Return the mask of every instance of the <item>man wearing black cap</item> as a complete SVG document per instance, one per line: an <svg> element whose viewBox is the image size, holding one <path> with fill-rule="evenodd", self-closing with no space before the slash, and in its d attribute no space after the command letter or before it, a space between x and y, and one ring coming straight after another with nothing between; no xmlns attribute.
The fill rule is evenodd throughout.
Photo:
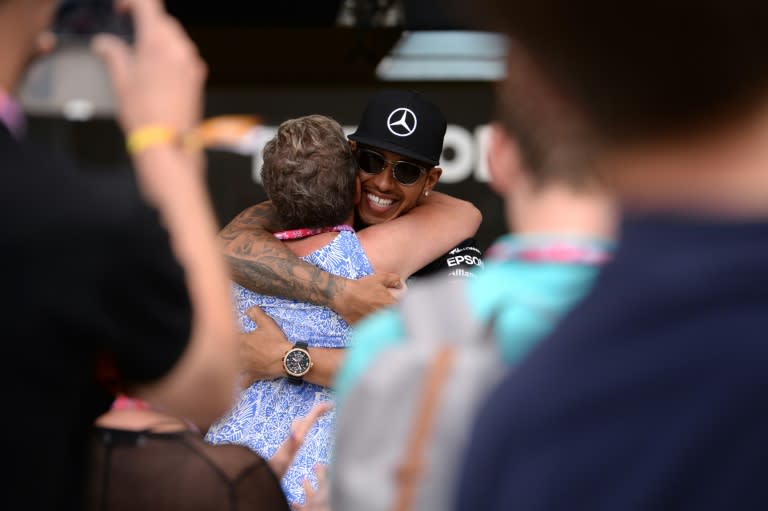
<svg viewBox="0 0 768 511"><path fill-rule="evenodd" d="M360 171L359 175L362 187L362 199L357 209L357 220L359 228L393 219L407 212L419 203L422 196L427 197L436 184L442 172L438 165L446 129L446 120L438 107L415 92L396 90L383 90L372 97L365 110L357 131L348 137L355 143ZM415 274L419 277L447 269L450 275L471 276L476 266L481 266L480 252L474 239L468 239ZM388 162L393 166L391 172L383 172Z"/></svg>
<svg viewBox="0 0 768 511"><path fill-rule="evenodd" d="M438 107L415 92L391 89L378 92L369 101L356 132L349 137L356 151L362 195L356 211L356 225L358 229L394 219L418 206L425 206L434 201L456 201L457 205L465 202L433 191L442 171L438 165L447 123ZM374 310L392 303L394 299L388 288L401 287L399 279L395 274L380 274L354 281L330 275L298 259L270 234L276 226L269 203L262 203L244 210L221 231L220 238L225 242L224 251L232 267L233 280L254 291L327 306L336 311L351 324ZM469 238L413 275L422 276L445 269L452 275L468 276L482 264L474 239ZM252 379L281 376L282 366L279 360L266 360L274 357L274 350L268 355L263 351L269 337L265 330L256 330L249 339L253 341L259 335L263 341L246 343L252 348L259 346L259 351L248 349L246 355L251 361ZM324 353L319 350L312 355L316 368L325 366L323 359L328 355L330 367L336 369L339 353ZM313 369L319 375L324 371Z"/></svg>
<svg viewBox="0 0 768 511"><path fill-rule="evenodd" d="M376 224L397 217L414 207L422 194L428 194L439 178L442 170L436 166L439 162L446 125L443 115L435 105L424 100L416 93L393 90L385 90L375 95L368 104L356 132L349 136L356 148L361 180L365 196L358 208L358 220L366 225ZM392 172L383 172L388 160L392 165ZM426 179L421 180L422 175L426 175Z"/></svg>

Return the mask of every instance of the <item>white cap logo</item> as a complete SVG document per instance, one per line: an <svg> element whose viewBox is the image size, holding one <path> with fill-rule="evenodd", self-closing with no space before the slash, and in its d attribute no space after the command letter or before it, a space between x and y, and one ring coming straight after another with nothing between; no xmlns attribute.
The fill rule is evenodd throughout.
<svg viewBox="0 0 768 511"><path fill-rule="evenodd" d="M405 137L414 133L417 125L417 119L414 113L409 109L404 107L400 107L391 112L387 120L387 126L390 132L395 135L401 137Z"/></svg>

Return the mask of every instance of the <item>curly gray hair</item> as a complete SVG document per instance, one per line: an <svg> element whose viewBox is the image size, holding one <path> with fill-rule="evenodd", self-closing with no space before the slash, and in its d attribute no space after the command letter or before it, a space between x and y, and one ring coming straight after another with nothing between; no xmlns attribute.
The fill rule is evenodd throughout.
<svg viewBox="0 0 768 511"><path fill-rule="evenodd" d="M277 133L266 145L263 152L262 183L285 229L328 227L342 223L348 218L354 209L355 180L357 168L350 145L340 125L333 119L320 115L310 115L283 122L279 127Z"/></svg>

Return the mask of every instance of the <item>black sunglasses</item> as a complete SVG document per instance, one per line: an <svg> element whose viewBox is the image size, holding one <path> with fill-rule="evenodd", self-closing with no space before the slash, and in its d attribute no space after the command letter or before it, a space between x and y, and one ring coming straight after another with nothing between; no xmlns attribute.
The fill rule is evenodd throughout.
<svg viewBox="0 0 768 511"><path fill-rule="evenodd" d="M388 160L382 155L372 150L365 148L359 148L357 151L357 162L360 169L365 172L371 174L379 174L388 164L392 166L393 177L400 183L407 186L412 185L419 179L422 173L426 173L427 169L414 163L405 161L392 161Z"/></svg>

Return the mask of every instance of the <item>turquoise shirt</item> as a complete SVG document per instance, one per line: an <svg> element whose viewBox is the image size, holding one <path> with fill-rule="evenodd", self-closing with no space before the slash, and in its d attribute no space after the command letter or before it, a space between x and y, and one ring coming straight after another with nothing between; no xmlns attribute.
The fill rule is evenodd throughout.
<svg viewBox="0 0 768 511"><path fill-rule="evenodd" d="M467 291L473 314L481 321L487 320L495 311L497 315L494 325L496 337L505 361L510 364L520 359L539 340L549 333L559 319L590 289L599 268L594 262L567 262L532 260L514 257L486 261L485 269L466 281ZM347 354L335 382L338 403L343 401L345 394L378 355L387 348L401 343L406 334L397 308L391 308L373 314L353 327ZM533 236L517 237L506 234L493 247L502 247L509 253L548 247L559 244L607 256L613 248L611 243L598 240L557 236Z"/></svg>

